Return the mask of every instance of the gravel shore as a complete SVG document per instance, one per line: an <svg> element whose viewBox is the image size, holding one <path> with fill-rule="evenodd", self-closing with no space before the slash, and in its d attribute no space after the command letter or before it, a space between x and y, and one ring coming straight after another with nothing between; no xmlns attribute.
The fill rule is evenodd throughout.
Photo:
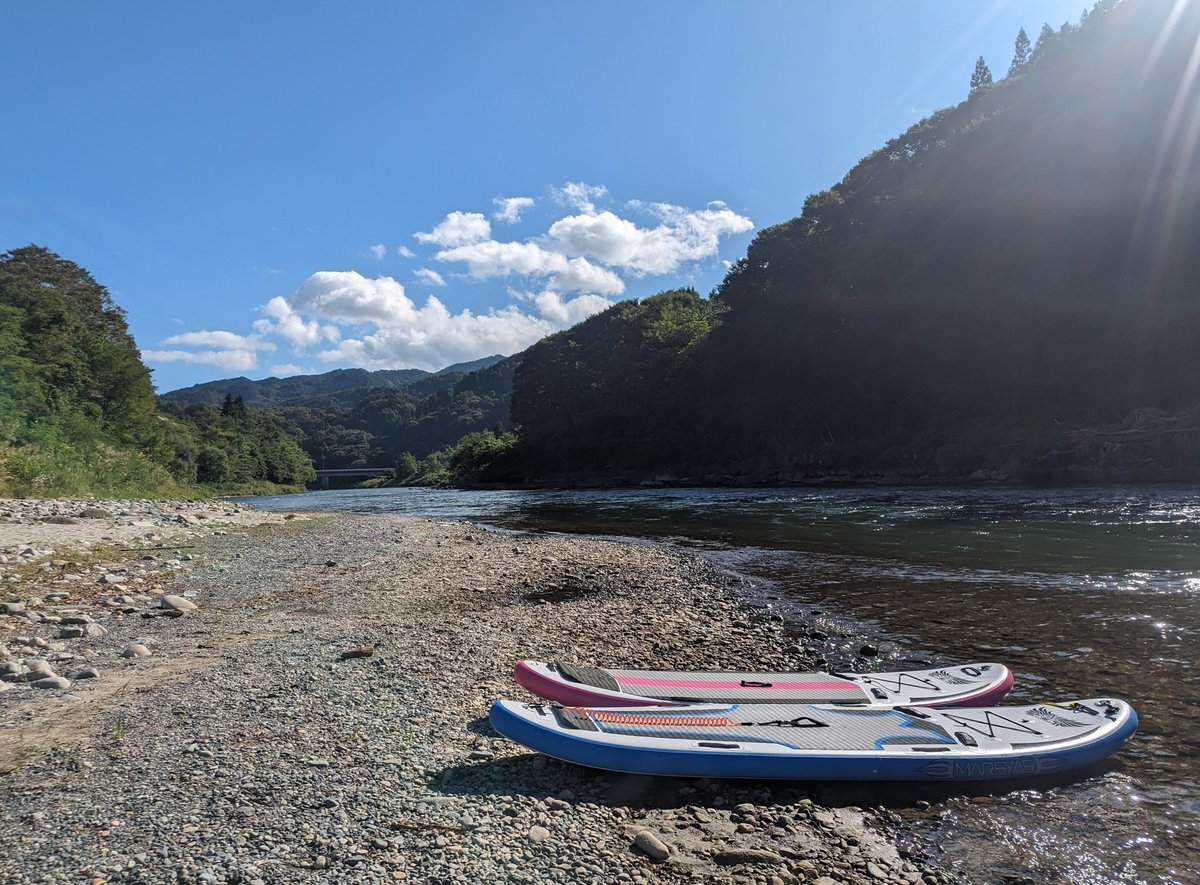
<svg viewBox="0 0 1200 885"><path fill-rule="evenodd" d="M21 580L0 589L0 674L0 882L30 882L540 882L933 883L951 878L899 853L884 825L887 812L824 805L804 785L648 778L594 772L538 755L497 736L485 720L492 699L526 696L510 677L519 658L670 668L791 669L807 665L775 620L740 609L733 577L688 554L637 543L490 532L466 525L391 517L320 516L235 528L189 527L188 551L168 548L88 565L86 572L26 563Z"/></svg>

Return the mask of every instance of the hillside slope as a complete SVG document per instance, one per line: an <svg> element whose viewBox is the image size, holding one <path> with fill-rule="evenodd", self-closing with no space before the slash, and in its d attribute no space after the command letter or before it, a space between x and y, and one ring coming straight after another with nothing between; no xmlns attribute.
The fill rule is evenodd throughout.
<svg viewBox="0 0 1200 885"><path fill-rule="evenodd" d="M311 460L266 416L198 405L199 412L177 421L158 410L149 370L143 363L122 310L87 270L43 247L33 244L0 254L0 494L25 496L108 495L167 496L263 491L296 486L313 477Z"/></svg>
<svg viewBox="0 0 1200 885"><path fill-rule="evenodd" d="M1193 345L1200 312L1200 179L1196 151L1200 88L1191 58L1200 35L1200 4L1128 0L1102 3L1077 27L1044 31L1032 60L1021 70L957 106L937 113L862 160L832 189L808 198L800 217L762 231L713 296L720 317L709 335L669 371L634 380L602 404L577 386L536 384L551 365L600 366L608 359L603 350L566 333L532 350L516 375L512 416L522 433L521 475L531 478L660 473L710 482L767 482L869 478L938 480L1000 478L1031 480L1200 478L1200 350ZM589 415L585 427L541 420L554 413ZM637 447L627 445L631 427L648 433Z"/></svg>

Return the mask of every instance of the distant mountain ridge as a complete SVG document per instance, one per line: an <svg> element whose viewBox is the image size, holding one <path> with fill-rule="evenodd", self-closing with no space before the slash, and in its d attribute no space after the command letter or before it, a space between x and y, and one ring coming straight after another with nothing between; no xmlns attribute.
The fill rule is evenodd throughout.
<svg viewBox="0 0 1200 885"><path fill-rule="evenodd" d="M505 358L501 355L494 355L471 361L455 364L434 372L417 369L379 370L372 371L360 368L338 369L315 375L297 375L284 378L272 377L256 381L242 376L206 382L160 394L159 399L166 402L219 405L224 401L226 394L241 398L247 406L266 407L295 399L330 396L374 388L402 388L423 380L451 374L465 375L494 365Z"/></svg>

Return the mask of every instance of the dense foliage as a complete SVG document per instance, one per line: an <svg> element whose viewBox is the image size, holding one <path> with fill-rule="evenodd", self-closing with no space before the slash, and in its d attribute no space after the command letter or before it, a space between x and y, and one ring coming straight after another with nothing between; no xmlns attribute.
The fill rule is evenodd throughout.
<svg viewBox="0 0 1200 885"><path fill-rule="evenodd" d="M230 489L275 484L294 487L312 477L311 461L274 423L243 414L240 421L230 415L180 415L176 421L158 412L150 375L128 330L124 312L114 304L108 292L86 270L42 247L33 245L0 254L0 494L84 494L92 492L139 495L188 494L197 484Z"/></svg>
<svg viewBox="0 0 1200 885"><path fill-rule="evenodd" d="M676 462L682 452L665 453L660 446L693 439L702 410L694 408L705 394L694 386L700 374L694 359L721 321L724 308L719 301L702 299L693 289L666 292L640 301L624 301L570 329L545 338L526 351L517 373L519 396L512 403L512 415L531 458L547 458L547 467L600 473Z"/></svg>
<svg viewBox="0 0 1200 885"><path fill-rule="evenodd" d="M263 482L286 486L297 486L315 478L312 461L286 432L270 413L248 409L240 398L227 395L221 409L205 404L165 404L162 411L187 430L187 435L176 443L171 468L174 475L182 481L226 488L257 484Z"/></svg>
<svg viewBox="0 0 1200 885"><path fill-rule="evenodd" d="M702 334L661 338L651 333L657 300L618 307L530 348L516 375L512 411L522 439L513 471L528 478L602 479L659 473L715 482L764 482L873 476L927 478L1195 478L1200 475L1200 349L1193 343L1200 313L1200 175L1195 134L1200 124L1191 59L1200 31L1200 5L1144 0L1102 3L1077 26L1043 30L1034 47L1019 33L1010 76L997 82L979 65L967 101L923 120L864 159L837 185L806 200L801 216L761 231L709 301L692 300Z"/></svg>
<svg viewBox="0 0 1200 885"><path fill-rule="evenodd" d="M432 486L436 487L475 486L488 483L500 465L506 463L517 443L517 435L500 427L492 430L470 432L452 445L432 453L420 460L406 451L395 463L393 476L365 485L384 486Z"/></svg>
<svg viewBox="0 0 1200 885"><path fill-rule="evenodd" d="M421 459L456 443L467 434L498 426L502 431L509 426L509 408L515 359L506 359L469 374L450 370L425 377L402 387L366 387L337 396L286 401L274 407L274 412L319 468L396 465L405 453Z"/></svg>
<svg viewBox="0 0 1200 885"><path fill-rule="evenodd" d="M320 469L399 466L398 476L435 478L439 484L447 480L449 452L466 435L492 429L503 435L509 427L508 408L516 359L494 356L447 367L434 373L413 369L368 371L360 369L337 370L319 375L257 381L239 378L208 382L161 395L162 409L173 415L194 417L205 413L197 407L231 397L248 407L251 413L283 428ZM417 469L410 466L431 458Z"/></svg>

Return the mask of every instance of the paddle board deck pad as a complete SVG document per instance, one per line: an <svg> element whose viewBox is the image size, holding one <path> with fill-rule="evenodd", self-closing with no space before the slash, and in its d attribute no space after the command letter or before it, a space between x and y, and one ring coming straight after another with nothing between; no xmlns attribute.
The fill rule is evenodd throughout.
<svg viewBox="0 0 1200 885"><path fill-rule="evenodd" d="M491 707L490 722L501 735L547 755L584 766L627 773L694 777L818 780L970 781L1002 780L1061 773L1097 763L1121 748L1137 729L1137 715L1127 703L1112 699L1091 699L1067 703L981 708L878 708L825 705L696 705L688 707L589 708L500 700Z"/></svg>
<svg viewBox="0 0 1200 885"><path fill-rule="evenodd" d="M1014 685L1012 673L1001 663L981 663L917 671L859 674L827 673L699 672L602 669L569 664L520 661L513 672L517 682L537 696L568 705L608 707L717 703L744 704L769 703L801 704L824 703L878 706L942 706L953 705L992 706L1002 701Z"/></svg>

